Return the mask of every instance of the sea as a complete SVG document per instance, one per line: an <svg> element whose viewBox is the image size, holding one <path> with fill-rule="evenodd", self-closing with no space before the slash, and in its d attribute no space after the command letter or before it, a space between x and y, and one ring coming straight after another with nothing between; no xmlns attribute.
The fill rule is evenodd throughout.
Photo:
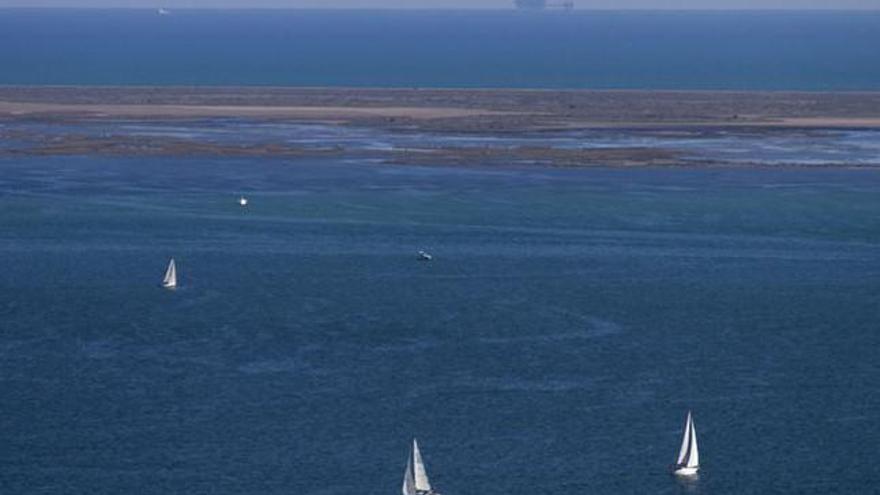
<svg viewBox="0 0 880 495"><path fill-rule="evenodd" d="M699 139L613 130L515 136L436 136L312 124L223 120L192 122L2 122L0 126L0 489L2 495L392 495L400 493L411 440L418 438L432 484L443 495L636 494L678 495L871 494L880 486L877 450L880 440L880 142L875 131L852 129L759 133L717 130ZM76 11L0 10L0 81L4 84L256 84L803 89L878 89L880 16L869 13L638 13L178 11ZM362 151L432 144L519 146L551 141L558 147L649 146L685 150L696 162L670 168L557 168L519 164L424 166L362 158L46 155L28 150L28 136L83 135L169 136L229 144L283 141L307 148L335 145ZM670 477L688 410L693 412L703 465L698 479ZM159 287L170 258L177 262L180 286L174 291ZM714 156L724 158L725 166L698 166Z"/></svg>
<svg viewBox="0 0 880 495"><path fill-rule="evenodd" d="M166 16L154 10L84 10L0 9L0 84L368 86L395 87L475 87L796 90L880 90L880 11L739 11L570 11L524 12L520 11L270 10L173 10Z"/></svg>
<svg viewBox="0 0 880 495"><path fill-rule="evenodd" d="M0 486L3 494L399 494L411 438L418 437L433 484L441 493L499 495L574 492L601 494L873 494L880 481L875 455L880 439L880 360L880 177L873 168L719 168L570 170L528 167L423 167L340 160L82 157L0 158ZM698 479L683 482L670 476L688 409L693 410L703 466ZM171 292L158 286L171 257L177 261L181 287ZM418 250L433 253L433 262L419 261ZM251 201L245 209L236 203L242 193Z"/></svg>

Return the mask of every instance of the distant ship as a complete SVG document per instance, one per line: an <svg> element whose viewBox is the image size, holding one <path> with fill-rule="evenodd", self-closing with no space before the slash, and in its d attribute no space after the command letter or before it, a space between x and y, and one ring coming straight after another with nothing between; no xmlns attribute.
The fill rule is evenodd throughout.
<svg viewBox="0 0 880 495"><path fill-rule="evenodd" d="M699 469L699 454L696 434L691 412L689 411L686 420L682 442L679 454L676 463L672 468L674 474L680 476L695 476Z"/></svg>
<svg viewBox="0 0 880 495"><path fill-rule="evenodd" d="M239 205L243 207L244 207L248 205L248 200L246 197L242 196L241 196L238 201Z"/></svg>
<svg viewBox="0 0 880 495"><path fill-rule="evenodd" d="M574 9L574 0L563 0L556 2L545 0L515 0L514 3L516 8L524 10L542 10L550 8L554 8L566 10L570 10Z"/></svg>
<svg viewBox="0 0 880 495"><path fill-rule="evenodd" d="M158 15L164 15L162 16L169 15L170 15L171 12L168 10L163 8L159 8L157 11Z"/></svg>
<svg viewBox="0 0 880 495"><path fill-rule="evenodd" d="M162 283L162 287L168 289L173 289L177 287L177 277L175 260L172 258L169 263L164 276Z"/></svg>
<svg viewBox="0 0 880 495"><path fill-rule="evenodd" d="M429 253L425 251L421 250L418 253L419 259L423 261L431 261L433 260L433 256Z"/></svg>
<svg viewBox="0 0 880 495"><path fill-rule="evenodd" d="M402 489L402 495L440 495L438 492L434 491L429 481L421 454L416 439L413 438L412 449L408 458Z"/></svg>

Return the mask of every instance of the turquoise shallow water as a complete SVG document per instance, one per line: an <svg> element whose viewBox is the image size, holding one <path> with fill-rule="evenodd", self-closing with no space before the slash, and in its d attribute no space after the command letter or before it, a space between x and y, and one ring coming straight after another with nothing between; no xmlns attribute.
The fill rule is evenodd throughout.
<svg viewBox="0 0 880 495"><path fill-rule="evenodd" d="M443 169L309 161L69 157L0 160L0 398L0 482L4 494L63 493L398 494L409 438L418 435L434 482L445 494L526 494L563 492L672 494L869 493L880 480L873 452L880 441L877 350L880 308L880 176L869 170L659 170ZM686 409L694 409L704 466L699 482L681 485L664 472L676 455ZM156 287L170 255L179 263L182 287L174 293ZM421 264L414 257L418 248L434 252L435 262ZM234 203L240 191L252 198L245 212Z"/></svg>
<svg viewBox="0 0 880 495"><path fill-rule="evenodd" d="M818 90L880 90L880 61L875 52L880 43L880 12L579 12L535 14L511 11L458 12L452 11L268 11L178 10L164 17L151 10L0 10L0 84L294 85L299 86L493 87Z"/></svg>

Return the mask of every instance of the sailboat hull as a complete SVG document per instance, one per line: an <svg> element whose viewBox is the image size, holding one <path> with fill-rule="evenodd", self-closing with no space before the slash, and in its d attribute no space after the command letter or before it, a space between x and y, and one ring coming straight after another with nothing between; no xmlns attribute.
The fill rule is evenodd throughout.
<svg viewBox="0 0 880 495"><path fill-rule="evenodd" d="M686 477L698 475L699 467L674 466L673 469L673 474L677 476L681 476Z"/></svg>

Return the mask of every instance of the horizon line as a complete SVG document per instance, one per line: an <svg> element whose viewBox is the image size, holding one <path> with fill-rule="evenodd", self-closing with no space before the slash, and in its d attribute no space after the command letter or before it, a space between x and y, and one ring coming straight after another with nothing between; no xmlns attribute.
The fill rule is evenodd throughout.
<svg viewBox="0 0 880 495"><path fill-rule="evenodd" d="M545 13L595 12L880 12L880 7L850 7L846 8L826 7L817 7L729 8L615 8L598 7L565 9L530 10L511 7L474 7L365 7L361 8L345 7L293 7L271 6L215 6L171 8L159 6L155 7L99 6L53 6L13 5L11 6L0 6L0 10L100 10L133 11L154 11L162 9L170 12L179 11L214 11L218 10L235 11L251 11L256 10L279 11L454 11L524 12L535 14Z"/></svg>

